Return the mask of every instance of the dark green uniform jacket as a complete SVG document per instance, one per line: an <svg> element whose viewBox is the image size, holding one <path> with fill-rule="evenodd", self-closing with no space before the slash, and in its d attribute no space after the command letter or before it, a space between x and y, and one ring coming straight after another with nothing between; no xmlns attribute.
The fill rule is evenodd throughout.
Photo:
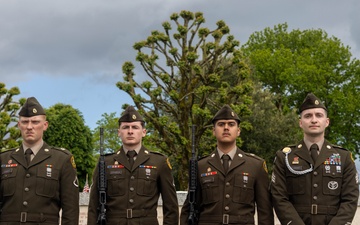
<svg viewBox="0 0 360 225"><path fill-rule="evenodd" d="M59 224L59 213L62 209L62 214L61 225L77 225L79 220L79 193L77 177L74 160L69 151L49 146L45 143L33 159L28 168L24 155L24 151L22 147L1 153L1 179L0 198L1 204L0 225L20 225L33 224L52 225Z"/></svg>
<svg viewBox="0 0 360 225"><path fill-rule="evenodd" d="M304 141L301 142L297 145L287 147L276 153L276 157L271 185L271 191L273 198L274 208L279 219L282 224L298 225L350 225L357 208L358 197L359 193L357 171L350 152L340 147L331 144L325 140L315 164L315 166Z"/></svg>
<svg viewBox="0 0 360 225"><path fill-rule="evenodd" d="M115 225L158 225L157 214L158 198L159 200L160 193L163 201L163 225L177 225L179 218L179 212L176 192L170 166L165 156L158 153L150 152L143 146L137 156L132 170L122 147L117 153L105 156L107 186L106 197L106 212L107 224ZM90 201L88 211L88 225L93 225L97 224L99 199L98 188L98 178L99 172L97 167L94 172L93 181L90 191Z"/></svg>
<svg viewBox="0 0 360 225"><path fill-rule="evenodd" d="M274 218L269 189L269 180L265 161L262 159L252 154L246 153L238 149L229 167L229 171L225 174L222 164L217 151L210 155L198 161L198 187L196 193L197 201L197 207L199 211L199 225L221 225L223 224L254 225L255 206L257 207L258 219L258 225L274 225ZM187 219L189 214L189 203L187 198L181 211L180 225L188 225Z"/></svg>

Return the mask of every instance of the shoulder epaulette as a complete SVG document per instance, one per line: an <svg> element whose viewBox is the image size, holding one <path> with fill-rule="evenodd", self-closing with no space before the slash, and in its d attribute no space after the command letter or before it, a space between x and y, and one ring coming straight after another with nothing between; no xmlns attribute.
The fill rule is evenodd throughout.
<svg viewBox="0 0 360 225"><path fill-rule="evenodd" d="M62 152L66 154L70 154L72 153L68 150L64 148L60 147L56 147L52 146L51 148L58 151Z"/></svg>
<svg viewBox="0 0 360 225"><path fill-rule="evenodd" d="M333 148L336 148L347 151L349 150L341 146L336 145L332 145Z"/></svg>
<svg viewBox="0 0 360 225"><path fill-rule="evenodd" d="M202 156L197 159L199 161L203 159L208 157L210 155L204 155L206 156Z"/></svg>
<svg viewBox="0 0 360 225"><path fill-rule="evenodd" d="M147 151L148 153L160 155L166 157L163 153L158 152L145 150L145 154L146 152Z"/></svg>
<svg viewBox="0 0 360 225"><path fill-rule="evenodd" d="M294 144L290 145L289 145L285 147L281 150L284 154L289 153L293 150L291 149L296 147L296 145Z"/></svg>
<svg viewBox="0 0 360 225"><path fill-rule="evenodd" d="M262 158L252 153L245 153L245 155L252 157L259 160L264 160Z"/></svg>
<svg viewBox="0 0 360 225"><path fill-rule="evenodd" d="M14 148L2 150L1 149L0 154L4 153L18 149L19 147L15 148Z"/></svg>
<svg viewBox="0 0 360 225"><path fill-rule="evenodd" d="M116 154L113 152L109 153L105 153L104 156L110 156Z"/></svg>

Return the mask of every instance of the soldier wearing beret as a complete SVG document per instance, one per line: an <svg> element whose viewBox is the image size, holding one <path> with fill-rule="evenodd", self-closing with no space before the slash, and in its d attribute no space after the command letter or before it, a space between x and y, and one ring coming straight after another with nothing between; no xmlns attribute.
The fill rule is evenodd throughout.
<svg viewBox="0 0 360 225"><path fill-rule="evenodd" d="M306 97L299 110L300 114L299 124L303 132L304 138L297 145L290 145L277 152L271 182L271 191L275 210L281 224L302 225L339 225L341 224L350 225L356 212L359 192L358 187L358 177L355 165L350 152L342 147L331 144L324 137L325 130L329 123L329 119L327 115L327 109L321 101L314 94L310 93Z"/></svg>
<svg viewBox="0 0 360 225"><path fill-rule="evenodd" d="M79 193L76 169L73 156L66 150L50 146L43 141L43 132L47 130L48 126L44 109L34 97L29 97L25 103L19 113L18 129L19 127L22 137L22 143L20 147L15 149L11 149L0 154L1 171L0 206L0 225L18 225L23 224L32 225L56 225L60 224L60 219L62 225L77 225L79 220Z"/></svg>
<svg viewBox="0 0 360 225"><path fill-rule="evenodd" d="M274 218L269 189L269 180L265 161L261 158L252 154L244 152L236 146L236 138L240 135L239 118L235 112L226 104L217 113L212 120L213 124L213 134L217 140L217 148L211 155L204 157L198 161L198 186L196 192L196 203L198 214L198 225L213 225L234 224L255 225L255 220L254 216L257 208L257 225L270 225L274 224ZM181 225L188 225L189 209L189 195L181 211L180 222Z"/></svg>
<svg viewBox="0 0 360 225"><path fill-rule="evenodd" d="M150 151L142 145L142 139L146 134L145 123L141 115L130 105L122 115L119 120L119 124L118 135L122 141L123 145L116 153L110 154L105 156L107 186L106 195L106 216L107 224L126 225L158 225L157 212L158 201L160 194L162 197L163 205L163 225L178 225L179 213L177 197L169 161L164 155ZM88 211L88 225L97 225L99 200L98 185L99 174L98 169L95 169L92 185L90 191L90 201Z"/></svg>

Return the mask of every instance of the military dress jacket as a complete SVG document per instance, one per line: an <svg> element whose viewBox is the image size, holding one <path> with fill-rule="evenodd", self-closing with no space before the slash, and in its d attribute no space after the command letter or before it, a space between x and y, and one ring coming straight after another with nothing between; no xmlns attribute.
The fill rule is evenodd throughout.
<svg viewBox="0 0 360 225"><path fill-rule="evenodd" d="M326 139L318 156L315 164L314 163L303 140L297 145L288 146L282 150L277 152L272 177L271 186L274 208L279 219L282 224L300 225L350 225L356 211L359 193L358 184L358 177L354 161L351 156L351 152L338 146L332 145Z"/></svg>
<svg viewBox="0 0 360 225"><path fill-rule="evenodd" d="M208 156L203 158L198 161L198 183L196 191L196 208L198 212L199 225L220 225L224 224L251 225L255 224L254 218L255 210L255 206L257 209L258 225L274 225L274 218L269 189L269 179L265 161L259 157L252 154L246 153L238 148L229 168L227 173L225 173L217 151ZM181 211L180 222L181 225L188 225L189 207L189 193Z"/></svg>
<svg viewBox="0 0 360 225"><path fill-rule="evenodd" d="M132 169L131 169L126 155L122 147L117 153L105 156L107 188L106 193L106 214L107 224L126 225L158 225L157 212L158 201L160 194L162 198L163 218L163 225L177 225L179 218L179 211L177 197L170 165L167 158L163 155L159 153L151 152L142 146L137 156ZM90 198L88 212L88 225L93 225L97 224L98 218L99 194L98 190L99 176L98 165L94 172L93 181L90 190Z"/></svg>
<svg viewBox="0 0 360 225"><path fill-rule="evenodd" d="M27 224L58 225L60 220L59 215L60 210L62 211L61 216L61 225L77 225L79 221L79 194L77 174L73 157L69 151L62 149L50 146L45 143L32 160L28 167L25 159L23 147L6 151L0 154L1 166L1 175L0 200L1 204L0 225L23 225Z"/></svg>

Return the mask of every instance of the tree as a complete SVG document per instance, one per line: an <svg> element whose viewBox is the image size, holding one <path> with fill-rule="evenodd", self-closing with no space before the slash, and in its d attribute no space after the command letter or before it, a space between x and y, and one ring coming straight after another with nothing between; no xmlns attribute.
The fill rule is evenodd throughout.
<svg viewBox="0 0 360 225"><path fill-rule="evenodd" d="M293 110L285 115L276 108L274 95L267 90L263 89L260 83L256 83L253 94L253 104L250 106L252 114L243 118L243 119L248 121L252 125L246 128L241 130L241 135L243 142L242 148L244 151L253 153L264 158L267 163L270 175L272 171L272 163L274 159L276 151L282 149L287 144L295 144L302 136L302 132L298 125L299 124L296 110Z"/></svg>
<svg viewBox="0 0 360 225"><path fill-rule="evenodd" d="M359 91L360 69L360 65L359 60L353 59L349 47L344 45L335 37L328 37L327 33L321 29L313 30L298 30L287 31L288 27L286 23L277 25L272 29L266 28L262 31L253 33L246 44L242 48L245 55L249 57L253 66L252 70L255 77L263 83L263 87L267 89L272 93L276 95L275 103L278 109L285 114L295 108L299 107L308 92L312 92L323 100L328 110L331 121L326 137L331 142L336 143L352 150L358 153L360 149L360 132L358 132L360 121L360 100L358 96Z"/></svg>
<svg viewBox="0 0 360 225"><path fill-rule="evenodd" d="M17 113L26 100L25 98L20 98L19 101L14 101L12 97L19 95L20 91L18 87L13 87L9 89L6 89L6 85L4 83L0 83L0 101L1 99L0 108L0 137L2 141L0 143L0 150L3 150L19 146L20 142L21 134L19 129L17 129L17 125L18 117Z"/></svg>
<svg viewBox="0 0 360 225"><path fill-rule="evenodd" d="M147 128L150 134L147 141L151 146L155 146L170 157L171 163L176 166L175 177L177 189L183 190L187 188L188 165L191 154L191 131L190 126L193 124L197 126L195 135L196 145L203 152L213 151L215 140L212 138L212 144L208 144L208 139L204 138L206 143L201 139L210 133L211 118L224 104L228 104L237 112L240 117L250 113L249 107L251 100L249 94L252 90L252 83L249 77L250 70L239 48L239 42L230 34L230 30L224 21L218 21L214 30L202 27L205 21L202 12L193 13L188 11L181 11L180 14L176 13L172 14L170 18L176 25L176 31L172 33L172 26L170 22L164 22L162 26L165 32L152 31L150 36L145 40L134 44L134 49L138 51L136 59L143 69L147 78L138 78L139 82L135 81L134 63L128 61L123 64L124 81L116 83L118 88L130 95L135 105L147 122ZM247 126L244 121L241 126Z"/></svg>
<svg viewBox="0 0 360 225"><path fill-rule="evenodd" d="M108 114L106 113L102 114L102 119L96 123L98 125L93 132L93 140L94 152L99 155L100 145L100 127L104 128L104 153L108 153L115 152L119 149L122 143L120 138L119 138L117 133L118 127L118 119L115 112Z"/></svg>
<svg viewBox="0 0 360 225"><path fill-rule="evenodd" d="M86 180L86 175L89 174L89 179L91 179L95 165L95 160L93 155L92 136L90 129L84 125L84 120L82 114L79 110L75 109L69 105L58 103L46 110L47 118L49 122L49 126L47 130L44 134L44 141L50 145L64 148L69 150L74 155L81 191Z"/></svg>

